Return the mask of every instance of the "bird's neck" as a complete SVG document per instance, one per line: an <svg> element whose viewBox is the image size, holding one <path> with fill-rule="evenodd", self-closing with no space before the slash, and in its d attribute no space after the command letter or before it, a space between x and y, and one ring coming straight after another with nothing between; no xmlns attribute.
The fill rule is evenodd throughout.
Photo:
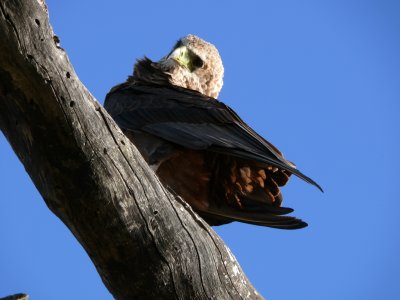
<svg viewBox="0 0 400 300"><path fill-rule="evenodd" d="M129 76L127 82L135 84L146 84L167 85L171 85L196 91L210 97L216 98L218 96L222 83L215 85L212 89L208 86L208 82L205 80L200 81L198 76L193 74L188 70L179 66L177 63L171 60L161 60L158 62L154 62L146 57L137 61L134 67L134 71L132 76Z"/></svg>
<svg viewBox="0 0 400 300"><path fill-rule="evenodd" d="M128 77L128 82L148 83L161 85L170 84L170 74L167 73L160 68L159 68L158 64L152 61L149 58L145 57L142 59L138 60L134 67L134 71L133 75Z"/></svg>

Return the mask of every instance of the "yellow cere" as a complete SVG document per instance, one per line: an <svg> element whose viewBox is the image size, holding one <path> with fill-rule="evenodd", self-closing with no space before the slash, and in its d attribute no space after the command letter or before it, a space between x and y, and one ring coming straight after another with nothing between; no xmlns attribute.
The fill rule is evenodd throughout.
<svg viewBox="0 0 400 300"><path fill-rule="evenodd" d="M176 61L182 66L188 69L192 72L194 69L192 61L192 56L190 52L186 46L182 46L177 48L171 53L170 58L174 59Z"/></svg>

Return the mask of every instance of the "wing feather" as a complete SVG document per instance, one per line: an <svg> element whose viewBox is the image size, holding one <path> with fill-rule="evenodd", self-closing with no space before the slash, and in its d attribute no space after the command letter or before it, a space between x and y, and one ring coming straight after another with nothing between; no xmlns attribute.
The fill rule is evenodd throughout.
<svg viewBox="0 0 400 300"><path fill-rule="evenodd" d="M140 130L189 149L213 151L259 162L268 165L274 165L291 173L322 190L318 184L295 168L293 164L283 158L282 154L271 144L260 136L253 130L230 108L221 102L194 91L178 87L154 85L134 85L127 83L118 86L110 91L105 100L105 107L120 127L126 130Z"/></svg>

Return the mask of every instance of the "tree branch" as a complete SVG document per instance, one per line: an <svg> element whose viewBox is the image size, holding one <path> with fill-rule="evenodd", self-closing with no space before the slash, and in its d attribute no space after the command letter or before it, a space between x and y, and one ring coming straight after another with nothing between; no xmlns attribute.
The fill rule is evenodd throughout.
<svg viewBox="0 0 400 300"><path fill-rule="evenodd" d="M48 206L70 229L88 253L106 286L116 299L148 298L169 299L258 299L262 298L252 286L229 250L211 228L191 210L185 202L175 197L163 187L144 161L137 150L123 134L114 122L79 80L51 28L42 1L34 0L1 0L0 6L0 127Z"/></svg>

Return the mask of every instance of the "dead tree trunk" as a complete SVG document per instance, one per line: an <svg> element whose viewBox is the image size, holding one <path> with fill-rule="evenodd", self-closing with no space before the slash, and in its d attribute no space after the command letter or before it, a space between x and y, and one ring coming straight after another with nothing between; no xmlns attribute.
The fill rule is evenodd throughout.
<svg viewBox="0 0 400 300"><path fill-rule="evenodd" d="M149 169L137 150L122 133L107 113L81 83L72 67L64 50L59 47L57 38L49 25L47 13L41 0L0 0L0 127L15 151L48 206L70 229L88 253L106 286L116 299L258 299L262 298L250 283L229 250L211 228L206 224L182 201L176 198L160 184L153 172Z"/></svg>

